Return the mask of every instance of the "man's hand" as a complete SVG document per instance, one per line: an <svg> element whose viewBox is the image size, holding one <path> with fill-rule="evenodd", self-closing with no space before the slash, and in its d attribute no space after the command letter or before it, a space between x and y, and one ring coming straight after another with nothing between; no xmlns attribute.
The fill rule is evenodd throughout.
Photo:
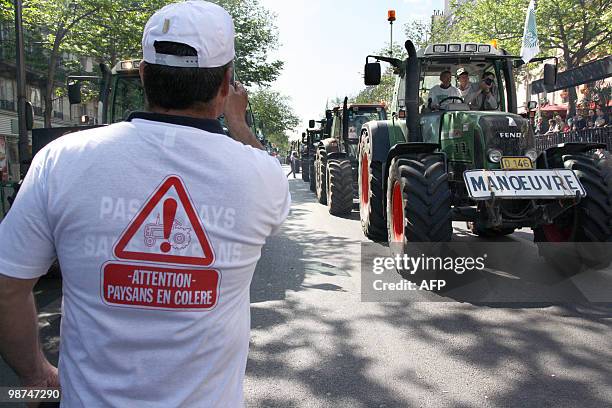
<svg viewBox="0 0 612 408"><path fill-rule="evenodd" d="M229 93L225 101L224 114L225 121L232 138L244 144L263 150L263 147L247 125L245 117L248 104L248 95L246 90L240 82L236 81L234 85L229 85Z"/></svg>

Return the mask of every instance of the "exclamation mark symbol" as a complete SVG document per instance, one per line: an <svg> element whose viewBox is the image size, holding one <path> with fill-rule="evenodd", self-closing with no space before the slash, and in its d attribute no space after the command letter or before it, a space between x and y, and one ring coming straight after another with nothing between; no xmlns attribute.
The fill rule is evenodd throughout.
<svg viewBox="0 0 612 408"><path fill-rule="evenodd" d="M160 246L161 251L165 253L169 252L171 249L171 245L169 241L171 231L174 224L175 217L177 208L177 203L173 198L169 198L164 201L163 208L163 222L164 238L167 242L163 242Z"/></svg>

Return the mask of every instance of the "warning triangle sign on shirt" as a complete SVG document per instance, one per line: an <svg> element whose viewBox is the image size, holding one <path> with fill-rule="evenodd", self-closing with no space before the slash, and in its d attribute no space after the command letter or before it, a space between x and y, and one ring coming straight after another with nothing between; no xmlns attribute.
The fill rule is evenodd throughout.
<svg viewBox="0 0 612 408"><path fill-rule="evenodd" d="M187 190L179 176L172 175L167 177L155 191L135 216L114 247L114 253L117 258L142 261L203 266L210 266L214 261L214 252L203 227L191 201Z"/></svg>

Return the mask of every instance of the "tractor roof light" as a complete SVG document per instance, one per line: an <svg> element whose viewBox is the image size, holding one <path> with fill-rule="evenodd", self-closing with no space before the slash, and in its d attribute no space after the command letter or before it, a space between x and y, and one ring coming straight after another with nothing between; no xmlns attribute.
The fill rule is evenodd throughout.
<svg viewBox="0 0 612 408"><path fill-rule="evenodd" d="M459 44L449 44L448 47L448 52L460 52L461 50L461 45Z"/></svg>
<svg viewBox="0 0 612 408"><path fill-rule="evenodd" d="M444 44L437 44L433 46L433 52L436 53L445 53L446 51L446 45Z"/></svg>
<svg viewBox="0 0 612 408"><path fill-rule="evenodd" d="M478 52L481 53L490 53L491 51L491 45L479 45L478 48Z"/></svg>
<svg viewBox="0 0 612 408"><path fill-rule="evenodd" d="M466 44L464 48L466 52L477 52L478 48L477 44Z"/></svg>

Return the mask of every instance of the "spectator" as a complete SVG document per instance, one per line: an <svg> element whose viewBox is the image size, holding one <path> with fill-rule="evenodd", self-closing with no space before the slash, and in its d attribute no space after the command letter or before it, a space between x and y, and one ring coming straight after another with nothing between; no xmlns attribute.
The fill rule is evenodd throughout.
<svg viewBox="0 0 612 408"><path fill-rule="evenodd" d="M597 123L601 123L598 127L605 126L608 122L607 118L602 109L601 108L597 108L596 115L596 120L595 118L596 126L597 126ZM603 123L603 125L601 125L602 121Z"/></svg>
<svg viewBox="0 0 612 408"><path fill-rule="evenodd" d="M547 134L549 134L554 133L558 131L556 121L553 119L549 119L548 124L548 129L546 133Z"/></svg>
<svg viewBox="0 0 612 408"><path fill-rule="evenodd" d="M287 174L287 178L289 175L293 174L293 178L296 178L296 175L298 167L298 163L299 159L297 155L297 152L293 151L289 157L289 162L291 169L291 171Z"/></svg>
<svg viewBox="0 0 612 408"><path fill-rule="evenodd" d="M583 116L579 113L578 113L574 122L575 126L575 130L579 130L583 129L587 127L587 122Z"/></svg>
<svg viewBox="0 0 612 408"><path fill-rule="evenodd" d="M204 1L188 1L167 5L150 17L143 32L140 74L149 111L132 113L126 122L70 134L47 145L35 156L12 208L0 225L0 350L3 360L16 371L24 387L60 387L63 407L244 407L243 386L250 336L249 287L266 238L279 228L291 208L288 184L280 165L267 154L244 120L249 100L245 88L238 82L232 83L235 38L232 17L220 6ZM33 287L56 259L60 259L63 290L59 371L48 362L41 348ZM144 223L166 220L166 208L172 220L181 218L183 234L191 234L191 240L159 239L155 245L143 240ZM111 217L99 208L108 200L112 203L133 202L143 204L137 215L121 209ZM144 266L114 262L133 253L156 264ZM225 221L206 216L201 208L218 208L229 215ZM98 243L117 243L96 251L88 250L83 237ZM231 137L227 136L217 118L223 113ZM190 262L191 269L177 269L173 264ZM239 248L230 256L223 256L223 248ZM86 172L87 183L77 182Z"/></svg>
<svg viewBox="0 0 612 408"><path fill-rule="evenodd" d="M537 122L536 121L535 132L537 134L544 134L548 132L549 127L547 123L542 116L539 116Z"/></svg>

